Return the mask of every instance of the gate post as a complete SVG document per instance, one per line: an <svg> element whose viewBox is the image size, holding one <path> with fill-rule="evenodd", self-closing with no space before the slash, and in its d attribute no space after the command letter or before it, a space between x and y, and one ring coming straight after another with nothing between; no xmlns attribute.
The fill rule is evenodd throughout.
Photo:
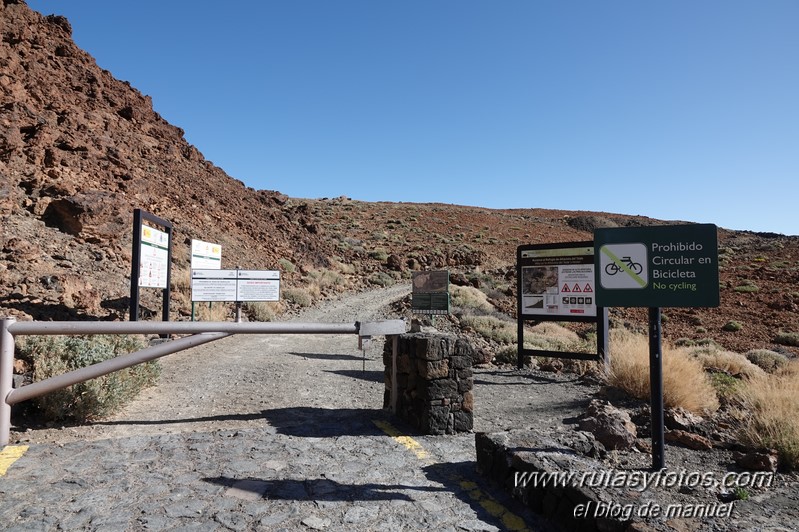
<svg viewBox="0 0 799 532"><path fill-rule="evenodd" d="M8 445L10 437L11 415L11 407L6 401L7 397L12 390L13 384L14 340L13 336L8 330L11 325L16 322L16 318L0 318L0 446L4 446Z"/></svg>

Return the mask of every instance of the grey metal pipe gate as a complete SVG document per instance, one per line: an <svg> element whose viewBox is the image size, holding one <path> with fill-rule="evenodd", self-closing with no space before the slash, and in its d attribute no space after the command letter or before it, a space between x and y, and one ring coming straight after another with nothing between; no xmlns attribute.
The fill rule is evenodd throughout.
<svg viewBox="0 0 799 532"><path fill-rule="evenodd" d="M235 334L357 334L361 340L375 336L394 336L393 347L396 361L396 336L405 332L405 320L390 320L373 322L337 323L315 323L161 322L18 322L13 318L0 318L0 446L8 445L10 436L11 405L35 397L81 382ZM192 334L190 336L167 342L41 381L13 390L13 371L15 336L28 335L76 335L81 334ZM392 389L392 405L395 404L395 385Z"/></svg>

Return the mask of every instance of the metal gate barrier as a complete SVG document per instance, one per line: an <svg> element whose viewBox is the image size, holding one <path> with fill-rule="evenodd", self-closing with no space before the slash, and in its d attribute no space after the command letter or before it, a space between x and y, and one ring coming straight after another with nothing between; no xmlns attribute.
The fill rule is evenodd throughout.
<svg viewBox="0 0 799 532"><path fill-rule="evenodd" d="M404 320L347 323L197 322L45 322L26 321L18 323L15 318L0 318L0 446L9 445L11 418L11 405L78 383L235 334L357 334L360 343L374 336L393 336L394 361L396 359L397 335L405 333L406 325ZM93 334L191 334L189 336L169 341L15 389L13 387L13 373L15 336L30 335L89 335Z"/></svg>

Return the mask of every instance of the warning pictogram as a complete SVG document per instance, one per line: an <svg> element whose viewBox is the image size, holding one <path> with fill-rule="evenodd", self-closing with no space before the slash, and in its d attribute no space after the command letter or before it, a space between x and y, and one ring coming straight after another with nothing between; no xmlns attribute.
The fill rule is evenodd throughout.
<svg viewBox="0 0 799 532"><path fill-rule="evenodd" d="M580 285L575 283L572 289L573 292L582 292Z"/></svg>
<svg viewBox="0 0 799 532"><path fill-rule="evenodd" d="M562 287L561 292L571 292L571 290L568 285L569 284L564 284L563 289Z"/></svg>
<svg viewBox="0 0 799 532"><path fill-rule="evenodd" d="M583 290L585 292L593 292L592 286L590 284L586 284Z"/></svg>

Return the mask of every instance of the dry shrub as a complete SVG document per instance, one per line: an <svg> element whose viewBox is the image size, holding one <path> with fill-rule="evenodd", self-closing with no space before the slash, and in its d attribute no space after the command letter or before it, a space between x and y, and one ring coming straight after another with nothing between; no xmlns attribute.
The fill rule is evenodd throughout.
<svg viewBox="0 0 799 532"><path fill-rule="evenodd" d="M231 306L229 303L221 302L195 302L195 319L198 321L210 321L214 322L227 321L231 315Z"/></svg>
<svg viewBox="0 0 799 532"><path fill-rule="evenodd" d="M577 333L553 322L542 322L528 329L532 334L539 335L564 343L578 344L581 340Z"/></svg>
<svg viewBox="0 0 799 532"><path fill-rule="evenodd" d="M286 288L282 290L282 296L284 300L302 307L308 307L312 305L314 298L314 296L305 289L292 287L290 288Z"/></svg>
<svg viewBox="0 0 799 532"><path fill-rule="evenodd" d="M663 346L663 379L664 403L666 407L681 407L696 413L708 413L716 410L719 406L716 394L701 364L686 349ZM607 378L608 384L624 390L636 398L648 400L650 396L649 342L647 337L622 330L613 330L611 334L610 352L611 367Z"/></svg>
<svg viewBox="0 0 799 532"><path fill-rule="evenodd" d="M777 352L765 349L755 349L747 352L745 355L748 360L768 373L775 373L784 368L788 365L789 359L785 356Z"/></svg>
<svg viewBox="0 0 799 532"><path fill-rule="evenodd" d="M743 355L712 346L697 348L690 348L689 352L693 356L701 363L704 368L720 371L733 375L739 375L749 379L762 377L766 374L762 369L751 362Z"/></svg>
<svg viewBox="0 0 799 532"><path fill-rule="evenodd" d="M249 317L254 321L267 322L274 321L275 318L283 312L283 308L281 302L247 302L244 306Z"/></svg>
<svg viewBox="0 0 799 532"><path fill-rule="evenodd" d="M191 299L192 295L191 288L191 270L187 267L173 270L170 280L171 282L171 300L175 302L177 307L176 310L188 313L191 309Z"/></svg>
<svg viewBox="0 0 799 532"><path fill-rule="evenodd" d="M748 383L741 395L744 406L742 410L744 422L741 434L744 441L754 446L777 449L783 466L793 469L799 469L799 418L797 414L799 410L799 361L793 361L788 367L777 374L755 379Z"/></svg>
<svg viewBox="0 0 799 532"><path fill-rule="evenodd" d="M476 288L469 286L459 286L455 285L450 287L451 300L452 306L464 309L473 309L485 313L489 313L495 310L494 306L488 302L486 294Z"/></svg>
<svg viewBox="0 0 799 532"><path fill-rule="evenodd" d="M471 327L479 334L486 338L502 344L512 344L518 341L517 323L514 321L503 320L494 316L462 316L461 323L465 326Z"/></svg>
<svg viewBox="0 0 799 532"><path fill-rule="evenodd" d="M330 261L331 266L334 270L339 272L345 275L354 275L356 272L356 268L354 264L350 264L334 259Z"/></svg>
<svg viewBox="0 0 799 532"><path fill-rule="evenodd" d="M339 289L344 289L347 283L346 280L341 273L327 269L322 269L320 270L312 270L308 272L307 276L311 281L322 289L332 287Z"/></svg>

